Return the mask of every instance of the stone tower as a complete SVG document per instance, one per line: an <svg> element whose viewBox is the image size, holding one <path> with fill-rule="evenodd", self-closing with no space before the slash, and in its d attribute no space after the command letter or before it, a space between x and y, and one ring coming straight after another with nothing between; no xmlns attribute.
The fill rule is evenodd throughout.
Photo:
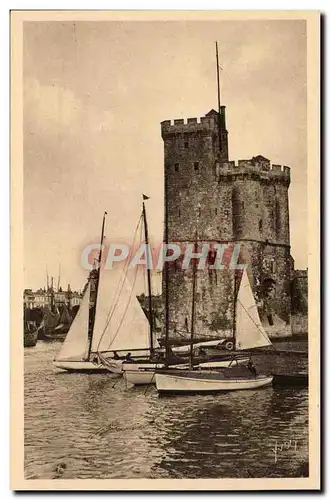
<svg viewBox="0 0 330 500"><path fill-rule="evenodd" d="M212 110L200 119L195 118L163 121L160 126L164 144L165 168L165 199L167 214L168 242L179 244L183 249L197 240L198 252L205 243L211 247L204 267L197 271L196 306L195 325L196 337L231 335L233 320L234 271L227 266L223 269L211 269L214 262L212 248L215 244L232 245L238 242L241 246L240 261L246 263L251 284L260 308L261 317L270 334L280 331L288 333L290 316L290 289L291 267L289 225L288 190L290 183L290 168L270 164L269 160L260 155L248 160L239 160L237 164L228 160L228 133L226 129L226 110L222 105L220 115ZM192 297L192 267L183 269L178 259L169 266L169 314L170 336L186 337L190 332Z"/></svg>

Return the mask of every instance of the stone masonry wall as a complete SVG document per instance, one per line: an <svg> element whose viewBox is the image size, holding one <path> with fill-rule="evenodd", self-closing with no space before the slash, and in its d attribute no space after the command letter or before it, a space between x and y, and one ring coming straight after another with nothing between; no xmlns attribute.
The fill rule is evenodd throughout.
<svg viewBox="0 0 330 500"><path fill-rule="evenodd" d="M194 241L197 236L198 243L239 243L241 247L241 261L248 264L248 273L264 324L274 335L276 329L290 329L291 293L291 272L288 197L288 189L290 182L290 168L270 164L269 160L259 155L249 160L241 160L236 163L228 160L228 145L224 107L222 113L222 149L219 153L217 115L213 110L199 120L193 118L162 122L162 137L164 141L168 234L169 242L185 245ZM233 293L234 287L233 270L212 270L208 267L197 272L195 329L198 336L213 336L230 335L233 321ZM179 263L172 263L169 272L169 308L170 334L176 336L189 335L191 323L192 287L192 269L182 270Z"/></svg>

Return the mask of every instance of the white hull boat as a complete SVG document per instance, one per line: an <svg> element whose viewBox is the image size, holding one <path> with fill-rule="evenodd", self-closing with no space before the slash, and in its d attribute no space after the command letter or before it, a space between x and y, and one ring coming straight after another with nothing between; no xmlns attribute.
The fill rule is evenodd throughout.
<svg viewBox="0 0 330 500"><path fill-rule="evenodd" d="M238 390L255 389L269 385L273 381L273 376L257 375L254 377L225 377L223 373L206 373L194 371L187 371L178 373L156 373L155 377L157 390L160 393L178 393L182 394L187 393L205 393L209 392L213 393L218 392Z"/></svg>
<svg viewBox="0 0 330 500"><path fill-rule="evenodd" d="M156 383L155 374L155 370L158 369L164 368L164 364L128 364L124 363L123 368L123 375L126 381L134 385L141 385L154 384ZM227 368L231 366L231 365L236 366L236 364L247 364L250 358L246 357L247 358L241 358L234 360L211 361L198 364L196 368L206 369ZM186 370L190 367L186 364L172 366L174 369Z"/></svg>
<svg viewBox="0 0 330 500"><path fill-rule="evenodd" d="M227 367L218 366L210 369L211 362L206 362L200 367L193 366L187 370L177 370L165 369L156 371L155 378L157 390L161 393L183 394L188 393L212 393L237 390L255 389L272 384L273 375L258 374L249 356L247 367L241 364L245 356L243 355L233 366L234 357ZM252 349L272 345L261 323L256 303L247 274L246 270L244 269L235 302L235 320L233 324L233 336L236 350L240 351ZM196 281L196 266L194 270L193 293L194 298ZM194 323L192 319L192 338Z"/></svg>
<svg viewBox="0 0 330 500"><path fill-rule="evenodd" d="M226 360L212 361L201 363L196 367L199 368L211 368L209 369L216 368L228 368L231 366L241 365L245 365L249 362L249 357L245 357L243 358L239 358L231 360Z"/></svg>
<svg viewBox="0 0 330 500"><path fill-rule="evenodd" d="M164 364L153 364L149 364L139 365L132 367L132 363L127 366L124 365L124 371L123 375L126 382L135 385L147 385L155 383L155 373L156 369L160 369L164 368Z"/></svg>
<svg viewBox="0 0 330 500"><path fill-rule="evenodd" d="M62 360L57 360L55 359L53 363L55 367L64 370L71 372L105 372L107 371L102 364L94 364L93 362L89 361Z"/></svg>
<svg viewBox="0 0 330 500"><path fill-rule="evenodd" d="M97 360L94 355L89 354L88 324L89 316L89 304L90 284L88 284L79 311L75 317L63 344L62 345L60 351L55 358L53 363L56 368L70 372L106 372L105 368Z"/></svg>
<svg viewBox="0 0 330 500"><path fill-rule="evenodd" d="M112 373L118 374L122 374L122 372L123 360L106 359L103 359L103 365L106 370Z"/></svg>

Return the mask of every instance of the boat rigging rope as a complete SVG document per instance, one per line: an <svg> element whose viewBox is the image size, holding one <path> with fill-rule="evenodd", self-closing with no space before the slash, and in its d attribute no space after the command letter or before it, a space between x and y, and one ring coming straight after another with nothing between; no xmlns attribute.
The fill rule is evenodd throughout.
<svg viewBox="0 0 330 500"><path fill-rule="evenodd" d="M138 267L136 267L135 273L132 286L131 287L129 297L119 325L117 328L114 336L109 343L108 348L108 349L115 340L116 339L121 327L131 300L137 276L138 271ZM127 271L126 273L123 280L121 291L122 291L126 278L127 274ZM140 237L140 241L141 243L142 226L141 224ZM115 307L117 305L120 295L119 295L116 302ZM107 324L106 328L107 328L110 322L111 318L110 318ZM114 311L113 309L112 314L112 316ZM141 217L140 220L141 222ZM104 331L103 334L104 336Z"/></svg>
<svg viewBox="0 0 330 500"><path fill-rule="evenodd" d="M128 257L125 263L122 275L117 284L116 290L114 295L114 299L109 310L104 328L99 340L97 347L97 351L99 351L99 347L115 311L123 289L127 275L128 269L131 259L134 248L136 237L139 227L142 227L141 220L142 222L142 212L137 223L134 233L133 238ZM115 335L115 337L109 342L108 349L111 344L115 339L116 335L117 337L118 329ZM136 274L135 272L134 282L135 284ZM127 307L125 311L126 314ZM130 303L130 297L129 300Z"/></svg>

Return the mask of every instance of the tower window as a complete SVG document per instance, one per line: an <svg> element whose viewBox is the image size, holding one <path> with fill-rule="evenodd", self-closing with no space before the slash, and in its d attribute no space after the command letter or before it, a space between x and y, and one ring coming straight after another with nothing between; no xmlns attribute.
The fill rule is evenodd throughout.
<svg viewBox="0 0 330 500"><path fill-rule="evenodd" d="M218 211L216 207L215 210L215 215L217 215Z"/></svg>
<svg viewBox="0 0 330 500"><path fill-rule="evenodd" d="M241 204L243 211L244 209L244 201L242 201Z"/></svg>
<svg viewBox="0 0 330 500"><path fill-rule="evenodd" d="M194 169L195 171L199 171L199 162L195 162L194 165Z"/></svg>
<svg viewBox="0 0 330 500"><path fill-rule="evenodd" d="M198 216L201 216L201 209L199 206L198 211Z"/></svg>
<svg viewBox="0 0 330 500"><path fill-rule="evenodd" d="M184 148L187 149L188 149L189 145L189 143L190 142L186 141L184 143Z"/></svg>
<svg viewBox="0 0 330 500"><path fill-rule="evenodd" d="M279 237L279 236L281 232L281 227L280 208L280 204L278 199L276 199L275 208L275 224L277 237Z"/></svg>
<svg viewBox="0 0 330 500"><path fill-rule="evenodd" d="M179 219L181 216L181 212L179 208L178 213Z"/></svg>
<svg viewBox="0 0 330 500"><path fill-rule="evenodd" d="M174 168L175 168L175 172L178 172L179 170L179 163L175 163Z"/></svg>
<svg viewBox="0 0 330 500"><path fill-rule="evenodd" d="M259 231L261 232L263 229L263 225L262 220L259 220Z"/></svg>

